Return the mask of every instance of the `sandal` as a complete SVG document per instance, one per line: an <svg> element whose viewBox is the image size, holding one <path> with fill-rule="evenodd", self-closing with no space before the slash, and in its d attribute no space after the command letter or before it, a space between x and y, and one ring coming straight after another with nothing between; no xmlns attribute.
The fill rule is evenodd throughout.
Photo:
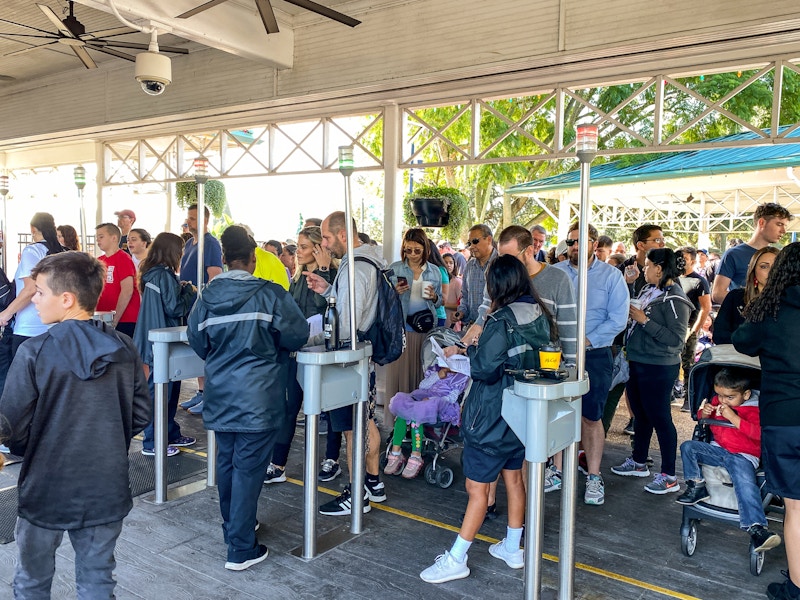
<svg viewBox="0 0 800 600"><path fill-rule="evenodd" d="M408 460L405 467L402 472L402 477L408 479L412 479L417 476L424 465L424 460L420 457L415 456L411 455Z"/></svg>
<svg viewBox="0 0 800 600"><path fill-rule="evenodd" d="M387 463L383 471L385 475L399 475L403 470L405 463L404 457L402 453L396 455L390 452L388 456Z"/></svg>

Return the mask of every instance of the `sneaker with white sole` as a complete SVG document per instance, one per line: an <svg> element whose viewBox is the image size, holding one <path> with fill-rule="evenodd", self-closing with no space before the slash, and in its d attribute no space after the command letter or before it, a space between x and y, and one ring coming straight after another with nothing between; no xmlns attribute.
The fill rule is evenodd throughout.
<svg viewBox="0 0 800 600"><path fill-rule="evenodd" d="M600 505L604 504L604 483L601 476L592 474L587 477L586 481L584 499L585 504L592 505Z"/></svg>
<svg viewBox="0 0 800 600"><path fill-rule="evenodd" d="M194 415L198 415L202 414L203 410L204 402L202 401L197 404L193 406L188 409L187 410L188 413Z"/></svg>
<svg viewBox="0 0 800 600"><path fill-rule="evenodd" d="M187 400L179 404L180 407L186 410L195 406L203 401L203 391L198 390L194 396Z"/></svg>
<svg viewBox="0 0 800 600"><path fill-rule="evenodd" d="M319 509L320 514L333 516L350 515L352 511L352 500L351 496L350 485L348 484L340 495L327 503L323 504ZM369 498L365 494L363 513L368 513L371 509Z"/></svg>
<svg viewBox="0 0 800 600"><path fill-rule="evenodd" d="M468 556L465 557L463 562L459 562L454 559L448 550L436 558L434 564L421 572L419 577L425 582L437 584L465 578L471 573L467 563Z"/></svg>
<svg viewBox="0 0 800 600"><path fill-rule="evenodd" d="M653 481L644 486L645 491L655 494L660 495L671 493L675 493L680 491L680 486L675 476L670 476L663 473L656 473L654 476Z"/></svg>
<svg viewBox="0 0 800 600"><path fill-rule="evenodd" d="M287 481L285 470L270 463L266 471L264 482L266 484L271 484L283 482Z"/></svg>
<svg viewBox="0 0 800 600"><path fill-rule="evenodd" d="M371 485L368 481L365 484L366 497L372 502L380 503L386 501L387 498L385 490L385 486L383 482L379 481Z"/></svg>
<svg viewBox="0 0 800 600"><path fill-rule="evenodd" d="M544 493L560 490L562 486L562 473L556 469L555 465L551 465L545 470L544 485Z"/></svg>
<svg viewBox="0 0 800 600"><path fill-rule="evenodd" d="M248 569L250 567L263 561L267 558L269 553L268 549L265 545L261 544L259 546L259 555L255 558L239 562L235 562L229 561L225 563L224 567L229 570L236 571L240 571Z"/></svg>
<svg viewBox="0 0 800 600"><path fill-rule="evenodd" d="M611 467L612 473L623 476L628 476L644 478L650 475L649 469L646 463L638 463L628 456L622 464Z"/></svg>
<svg viewBox="0 0 800 600"><path fill-rule="evenodd" d="M520 569L524 567L524 554L522 549L518 549L515 551L508 551L505 544L506 540L504 539L489 547L489 553L494 557L504 561L511 569Z"/></svg>
<svg viewBox="0 0 800 600"><path fill-rule="evenodd" d="M322 463L320 471L318 475L318 480L322 482L331 481L342 474L342 470L338 462L337 462L332 459L325 459Z"/></svg>
<svg viewBox="0 0 800 600"><path fill-rule="evenodd" d="M166 454L168 458L176 455L181 451L177 447L173 446L168 446ZM154 448L142 448L141 454L147 456L154 456L155 452Z"/></svg>
<svg viewBox="0 0 800 600"><path fill-rule="evenodd" d="M182 436L174 440L169 440L168 444L171 446L180 447L186 447L194 445L196 442L196 438L191 437L187 436Z"/></svg>

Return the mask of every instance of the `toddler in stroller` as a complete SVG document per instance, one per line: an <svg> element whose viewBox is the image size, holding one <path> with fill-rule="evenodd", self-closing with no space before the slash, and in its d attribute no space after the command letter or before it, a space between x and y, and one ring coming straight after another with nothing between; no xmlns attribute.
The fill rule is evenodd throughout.
<svg viewBox="0 0 800 600"><path fill-rule="evenodd" d="M386 460L385 474L392 475L402 474L404 478L410 479L416 477L424 464L422 456L423 435L422 426L426 424L435 424L444 423L456 426L460 425L460 407L458 400L469 383L468 368L446 360L435 338L430 337L429 342L434 350L435 362L425 369L424 377L418 388L410 393L399 392L391 400L389 406L390 412L396 416L392 444ZM409 424L411 428L411 453L407 461L402 452L402 446Z"/></svg>
<svg viewBox="0 0 800 600"><path fill-rule="evenodd" d="M751 573L758 575L763 564L763 552L780 545L781 537L768 529L764 506L769 503L762 498L757 470L761 451L760 441L761 437L758 402L759 393L753 381L760 374L754 369L736 365L736 354L730 346L718 346L704 353L704 358L692 371L689 383L701 388L703 398L707 398L708 382L713 381L714 395L710 403L703 399L698 406L697 395L691 395L698 423L693 440L681 444L683 471L687 486L686 491L675 501L684 506L683 525L681 530L684 554L692 556L696 541L696 522L701 517L728 522L735 521L751 536ZM709 363L717 368L708 370Z"/></svg>

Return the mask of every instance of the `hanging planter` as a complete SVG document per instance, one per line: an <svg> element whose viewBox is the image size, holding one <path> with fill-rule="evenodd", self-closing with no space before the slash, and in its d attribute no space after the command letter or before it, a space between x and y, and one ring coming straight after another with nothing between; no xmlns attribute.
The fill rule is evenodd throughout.
<svg viewBox="0 0 800 600"><path fill-rule="evenodd" d="M216 180L208 180L205 186L205 193L204 195L205 203L209 210L215 217L220 218L222 215L226 205L226 194L224 184ZM194 181L184 181L176 183L176 190L175 195L178 206L184 209L193 204L197 203L197 183Z"/></svg>
<svg viewBox="0 0 800 600"><path fill-rule="evenodd" d="M405 208L406 220L411 226L416 221L417 226L431 228L443 228L442 235L449 239L458 239L462 228L469 215L469 200L456 188L433 186L418 186L414 191L407 195Z"/></svg>

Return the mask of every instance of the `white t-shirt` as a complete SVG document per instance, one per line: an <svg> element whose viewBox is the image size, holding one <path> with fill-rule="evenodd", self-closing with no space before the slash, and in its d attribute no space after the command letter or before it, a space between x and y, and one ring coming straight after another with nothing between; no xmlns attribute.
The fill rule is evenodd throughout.
<svg viewBox="0 0 800 600"><path fill-rule="evenodd" d="M17 313L13 329L13 334L29 337L40 335L48 330L49 326L42 323L33 302L29 303ZM23 248L15 277L16 289L18 293L24 288L23 277L29 277L33 269L47 253L48 249L44 243L34 243Z"/></svg>

